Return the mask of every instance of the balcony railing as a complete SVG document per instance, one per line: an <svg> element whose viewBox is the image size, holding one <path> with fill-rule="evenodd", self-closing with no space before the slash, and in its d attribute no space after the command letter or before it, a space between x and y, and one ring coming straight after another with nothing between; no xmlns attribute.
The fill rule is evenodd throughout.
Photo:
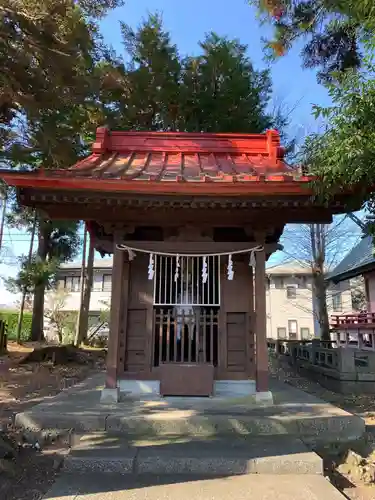
<svg viewBox="0 0 375 500"><path fill-rule="evenodd" d="M356 330L364 328L375 329L375 312L367 312L365 313L350 314L340 315L335 315L331 317L331 327L334 329L341 329L339 330L347 329L351 329Z"/></svg>

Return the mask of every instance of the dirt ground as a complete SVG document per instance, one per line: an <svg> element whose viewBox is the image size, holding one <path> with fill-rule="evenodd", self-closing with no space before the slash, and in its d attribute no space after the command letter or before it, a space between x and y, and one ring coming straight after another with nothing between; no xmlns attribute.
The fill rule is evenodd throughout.
<svg viewBox="0 0 375 500"><path fill-rule="evenodd" d="M79 350L79 361L53 365L52 361L19 363L30 352L42 346L30 344L21 347L10 343L8 355L0 358L0 436L3 440L3 452L0 456L0 500L40 500L53 482L57 473L68 450L67 444L61 441L48 444L39 449L39 443L28 443L21 432L13 428L12 420L15 413L25 410L46 398L52 396L104 368L104 352L99 350ZM336 485L349 500L375 500L375 398L371 396L346 396L328 391L318 384L301 376L285 363L281 363L274 359L270 364L271 375L275 377L364 418L367 425L367 433L362 441L352 444L350 448L317 450L324 458L327 473L332 483ZM9 446L9 455L4 457Z"/></svg>
<svg viewBox="0 0 375 500"><path fill-rule="evenodd" d="M104 368L104 352L99 350L79 350L79 362L71 362L53 365L52 361L20 364L21 360L29 353L41 346L33 344L18 346L9 342L8 348L9 354L0 358L0 437L3 445L0 450L0 500L39 500L53 482L68 448L66 443L59 441L47 445L39 449L39 443L26 443L23 434L13 427L12 423L14 414L23 411L48 397L52 396L84 379L89 375Z"/></svg>
<svg viewBox="0 0 375 500"><path fill-rule="evenodd" d="M366 424L366 433L363 439L344 447L331 445L317 451L324 459L326 473L334 485L350 500L375 500L375 397L371 395L344 395L327 390L319 384L298 374L288 363L271 358L270 365L270 371L273 376L302 390L316 396L364 419Z"/></svg>

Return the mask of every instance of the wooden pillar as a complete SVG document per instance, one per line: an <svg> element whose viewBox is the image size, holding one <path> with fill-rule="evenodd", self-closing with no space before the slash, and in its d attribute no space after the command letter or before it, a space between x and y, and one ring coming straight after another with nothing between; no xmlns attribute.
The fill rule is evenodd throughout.
<svg viewBox="0 0 375 500"><path fill-rule="evenodd" d="M257 392L268 392L268 352L267 348L266 319L266 287L265 264L265 250L255 252L256 263L255 272L255 331L256 347L255 351L256 367L256 386Z"/></svg>
<svg viewBox="0 0 375 500"><path fill-rule="evenodd" d="M121 250L117 249L118 238L114 238L113 268L112 273L111 305L110 312L110 329L108 343L108 348L106 365L106 388L111 389L116 389L117 385L117 376L119 369L119 360L124 357L119 355L120 343L121 336L120 332L123 327L123 303L125 256L125 252Z"/></svg>

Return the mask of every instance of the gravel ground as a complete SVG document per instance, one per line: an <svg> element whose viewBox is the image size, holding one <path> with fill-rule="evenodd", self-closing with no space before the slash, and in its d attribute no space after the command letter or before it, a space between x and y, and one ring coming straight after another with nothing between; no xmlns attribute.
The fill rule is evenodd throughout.
<svg viewBox="0 0 375 500"><path fill-rule="evenodd" d="M36 404L45 398L56 394L62 390L75 384L104 367L103 353L94 351L87 354L87 362L54 366L50 363L30 363L21 365L17 363L21 355L15 351L9 359L0 359L0 434L11 446L16 457L4 459L0 456L0 500L40 500L54 481L63 460L68 450L68 445L62 441L51 443L39 450L24 441L22 433L12 426L13 415ZM358 414L365 419L368 430L364 439L350 448L375 464L375 398L371 396L352 396L337 394L327 390L315 382L299 375L292 367L273 358L270 364L270 371L272 376L334 404L350 412ZM351 473L345 460L348 449L334 450L319 450L325 460L327 472L332 482L351 500L375 500L375 488L374 483L365 484Z"/></svg>
<svg viewBox="0 0 375 500"><path fill-rule="evenodd" d="M4 357L0 360L0 500L40 500L53 483L68 449L67 443L61 440L45 445L39 450L39 443L27 443L22 432L14 428L12 423L14 414L27 409L48 397L55 395L61 391L81 381L88 376L104 368L104 355L102 351L80 351L80 363L73 362L54 366L51 362L19 364L20 359L31 349L16 350L12 345L10 356Z"/></svg>
<svg viewBox="0 0 375 500"><path fill-rule="evenodd" d="M294 368L284 361L271 357L270 362L270 372L272 376L335 405L351 413L360 415L365 420L367 432L362 440L350 444L350 446L338 447L327 446L327 448L316 451L324 458L326 472L332 483L350 500L375 500L375 397L371 395L344 395L327 390L319 384L298 374ZM366 473L369 469L371 474Z"/></svg>

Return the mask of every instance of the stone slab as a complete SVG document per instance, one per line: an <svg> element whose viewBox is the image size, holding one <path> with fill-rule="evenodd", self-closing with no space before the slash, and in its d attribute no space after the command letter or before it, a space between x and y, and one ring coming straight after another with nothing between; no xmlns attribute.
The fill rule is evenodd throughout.
<svg viewBox="0 0 375 500"><path fill-rule="evenodd" d="M105 430L106 426L107 412L71 412L58 412L49 410L45 411L40 411L32 409L15 415L15 426L32 431L37 431L49 429L55 429L66 430L73 429L78 432L91 432Z"/></svg>
<svg viewBox="0 0 375 500"><path fill-rule="evenodd" d="M100 472L125 474L134 472L135 460L137 453L137 448L121 441L109 440L100 438L96 439L93 435L91 441L85 439L81 439L78 444L74 446L66 459L65 458L63 469L69 472L79 473Z"/></svg>
<svg viewBox="0 0 375 500"><path fill-rule="evenodd" d="M65 470L79 473L96 471L107 472L143 474L147 473L158 474L185 474L194 473L198 475L228 475L260 473L283 474L287 473L304 474L323 474L322 459L316 454L308 450L306 446L298 439L279 437L259 437L244 439L238 438L234 440L217 439L211 440L199 440L182 442L168 441L150 441L130 442L128 438L110 436L103 434L94 434L88 436L84 436L72 450L65 462Z"/></svg>
<svg viewBox="0 0 375 500"><path fill-rule="evenodd" d="M106 431L110 433L122 433L136 437L149 436L196 436L207 437L211 436L272 435L284 435L299 436L311 443L324 441L328 439L332 441L349 440L357 439L363 435L365 428L364 421L360 418L352 415L323 417L304 415L283 414L269 416L266 411L261 415L255 415L250 410L248 416L240 415L193 415L186 413L171 412L168 416L156 413L148 416L131 416L109 415L106 421Z"/></svg>
<svg viewBox="0 0 375 500"><path fill-rule="evenodd" d="M73 475L64 473L57 481L48 493L44 496L44 500L190 500L194 499L205 500L276 500L321 500L325 499L334 500L344 500L345 497L324 478L317 475L289 475L277 476L263 475L222 477L202 479L192 475L172 475L166 476L146 475L134 477L130 475L98 474Z"/></svg>

